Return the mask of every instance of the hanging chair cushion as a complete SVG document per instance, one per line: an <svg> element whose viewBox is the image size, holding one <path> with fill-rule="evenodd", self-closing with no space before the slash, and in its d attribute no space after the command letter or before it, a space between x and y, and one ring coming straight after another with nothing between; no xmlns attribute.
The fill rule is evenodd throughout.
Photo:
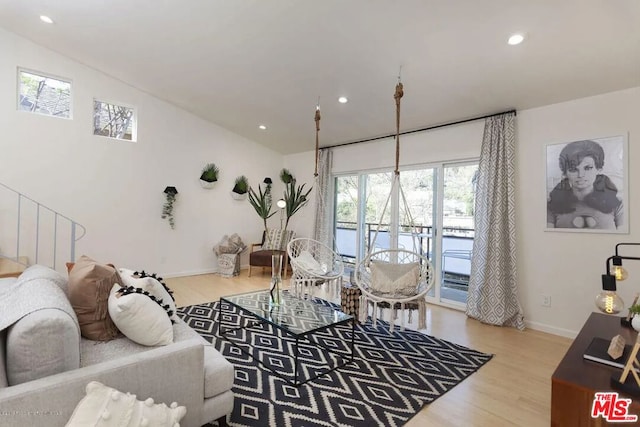
<svg viewBox="0 0 640 427"><path fill-rule="evenodd" d="M326 273L326 269L323 269L321 264L317 261L309 251L303 250L294 260L294 265L307 272L314 274L322 275Z"/></svg>
<svg viewBox="0 0 640 427"><path fill-rule="evenodd" d="M380 261L372 260L370 268L371 270L371 288L374 293L394 295L411 296L417 293L420 276L420 266L418 262L406 263L391 263L384 261Z"/></svg>

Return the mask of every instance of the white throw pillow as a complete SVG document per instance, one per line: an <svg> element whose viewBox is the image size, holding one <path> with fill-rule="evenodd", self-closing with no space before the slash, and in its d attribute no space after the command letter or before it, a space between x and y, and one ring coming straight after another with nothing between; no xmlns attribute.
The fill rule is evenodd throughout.
<svg viewBox="0 0 640 427"><path fill-rule="evenodd" d="M146 295L139 293L134 293L123 295L118 294L120 286L115 284L109 294L108 307L109 315L119 330L129 339L139 344L147 346L154 346L167 345L173 343L173 329L171 321L162 307Z"/></svg>
<svg viewBox="0 0 640 427"><path fill-rule="evenodd" d="M373 260L371 264L371 288L379 293L403 296L411 296L417 294L417 286L419 282L420 268L419 263L415 262L411 263L401 263L399 264Z"/></svg>
<svg viewBox="0 0 640 427"><path fill-rule="evenodd" d="M125 285L143 289L162 301L163 305L165 304L169 305L169 309L171 313L170 317L173 321L177 321L178 319L175 302L169 293L162 284L155 278L148 276L140 278L134 275L135 271L124 268L119 268L119 273Z"/></svg>
<svg viewBox="0 0 640 427"><path fill-rule="evenodd" d="M299 255L295 258L294 262L299 265L301 269L305 270L311 273L320 274L324 274L327 272L325 267L324 270L321 265L313 256L309 251L304 250L299 253Z"/></svg>
<svg viewBox="0 0 640 427"><path fill-rule="evenodd" d="M152 398L148 398L144 402L137 400L136 396L129 393L124 393L95 381L91 381L86 387L86 395L77 405L66 427L84 427L88 426L113 427L179 427L179 423L186 413L186 408L173 402L169 408L165 403L155 404Z"/></svg>

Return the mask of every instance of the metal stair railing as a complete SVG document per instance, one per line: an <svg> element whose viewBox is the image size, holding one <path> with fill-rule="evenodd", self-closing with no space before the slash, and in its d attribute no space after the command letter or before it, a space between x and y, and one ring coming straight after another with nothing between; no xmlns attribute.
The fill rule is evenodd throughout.
<svg viewBox="0 0 640 427"><path fill-rule="evenodd" d="M0 258L7 259L26 267L31 263L46 265L56 270L58 260L58 252L65 249L58 249L59 241L66 240L69 245L69 259L65 259L63 262L69 261L74 263L76 242L86 235L86 228L74 220L1 183L0 188L12 193L16 198L15 210L16 222L15 244L4 226L0 228L3 235L0 244ZM23 222L30 222L35 226L35 230L29 230L28 242L23 241L24 226ZM49 250L43 248L43 235L52 239ZM7 247L15 247L15 256L6 255ZM0 202L1 207L7 207L12 202L7 202L5 197ZM35 207L35 213L26 212L28 206ZM47 214L51 220L48 225L44 218ZM60 231L66 226L69 231Z"/></svg>

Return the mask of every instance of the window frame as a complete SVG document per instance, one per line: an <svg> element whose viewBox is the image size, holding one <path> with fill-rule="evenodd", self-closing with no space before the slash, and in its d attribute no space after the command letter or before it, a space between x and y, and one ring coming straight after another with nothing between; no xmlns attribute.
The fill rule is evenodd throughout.
<svg viewBox="0 0 640 427"><path fill-rule="evenodd" d="M110 140L128 142L135 143L133 142L138 142L138 134L137 130L138 126L138 108L133 105L127 103L110 100L112 99L94 96L92 99L91 108L92 134L94 137L105 138ZM106 104L129 109L133 111L133 116L131 126L131 139L119 138L111 136L96 134L95 129L94 119L95 105L96 101Z"/></svg>
<svg viewBox="0 0 640 427"><path fill-rule="evenodd" d="M40 71L24 67L18 66L16 69L16 111L21 112L35 114L46 117L52 117L62 119L73 120L74 104L73 99L74 95L73 90L73 80L69 78L64 77L50 73ZM26 110L19 107L21 106L20 100L22 84L21 77L21 73L26 73L49 79L57 80L58 81L69 84L69 111L68 116L64 116L44 113L43 112Z"/></svg>

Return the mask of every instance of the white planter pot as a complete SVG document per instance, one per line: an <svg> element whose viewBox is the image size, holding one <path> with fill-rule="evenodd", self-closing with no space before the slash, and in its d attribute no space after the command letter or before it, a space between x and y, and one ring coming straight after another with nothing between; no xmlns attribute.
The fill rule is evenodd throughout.
<svg viewBox="0 0 640 427"><path fill-rule="evenodd" d="M640 315L634 315L631 321L631 326L632 324L633 329L640 332Z"/></svg>
<svg viewBox="0 0 640 427"><path fill-rule="evenodd" d="M200 183L202 187L206 189L210 189L214 187L217 181L211 182L205 181L201 179L200 178Z"/></svg>
<svg viewBox="0 0 640 427"><path fill-rule="evenodd" d="M236 200L245 200L247 197L247 193L241 194L239 194L233 191L230 192L230 193L233 199Z"/></svg>

